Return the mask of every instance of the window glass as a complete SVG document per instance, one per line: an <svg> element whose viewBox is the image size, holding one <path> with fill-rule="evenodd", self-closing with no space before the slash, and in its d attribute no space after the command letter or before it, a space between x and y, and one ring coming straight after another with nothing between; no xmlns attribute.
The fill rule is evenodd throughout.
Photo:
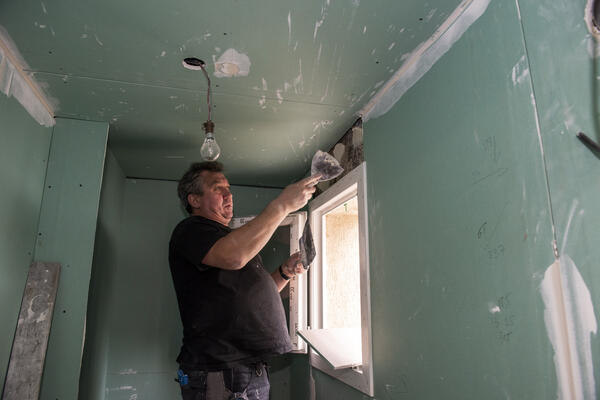
<svg viewBox="0 0 600 400"><path fill-rule="evenodd" d="M358 198L354 196L322 216L323 220L323 329L342 328L361 328L360 277L359 233L358 218Z"/></svg>

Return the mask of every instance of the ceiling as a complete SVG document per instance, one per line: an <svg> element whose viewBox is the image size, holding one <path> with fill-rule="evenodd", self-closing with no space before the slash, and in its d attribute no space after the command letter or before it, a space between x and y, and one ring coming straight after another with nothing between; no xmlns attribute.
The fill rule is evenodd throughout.
<svg viewBox="0 0 600 400"><path fill-rule="evenodd" d="M25 68L44 89L53 106L55 116L110 122L109 145L128 177L178 179L191 162L199 160L199 149L204 137L201 125L207 118L206 94L207 84L202 72L182 68L184 57L198 57L206 62L213 89L212 120L216 123L215 136L222 149L220 160L224 163L231 183L282 187L304 175L316 150L328 150L355 122L358 112L402 65L412 51L429 38L459 4L460 0L302 0L212 0L143 0L3 0L0 4L0 24L16 44L18 51L27 64ZM224 76L215 69L215 64L227 57L239 70L237 76Z"/></svg>

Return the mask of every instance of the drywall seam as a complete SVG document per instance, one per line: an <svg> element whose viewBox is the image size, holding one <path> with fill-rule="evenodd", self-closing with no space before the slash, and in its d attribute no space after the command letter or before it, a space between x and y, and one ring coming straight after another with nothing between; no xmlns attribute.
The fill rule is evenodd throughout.
<svg viewBox="0 0 600 400"><path fill-rule="evenodd" d="M0 90L9 97L14 96L19 102L36 121L43 126L50 127L55 124L54 117L54 111L48 102L37 84L24 70L27 66L23 59L20 55L15 45L4 28L0 26Z"/></svg>
<svg viewBox="0 0 600 400"><path fill-rule="evenodd" d="M358 114L364 121L381 116L388 112L405 93L430 70L433 65L458 41L467 30L486 10L491 0L464 0L435 32L429 39L417 47L401 67Z"/></svg>
<svg viewBox="0 0 600 400"><path fill-rule="evenodd" d="M591 335L597 333L597 323L590 293L586 284L572 259L564 253L546 270L541 286L542 297L545 305L544 318L549 338L555 351L554 360L558 383L558 400L572 400L596 399L592 356Z"/></svg>

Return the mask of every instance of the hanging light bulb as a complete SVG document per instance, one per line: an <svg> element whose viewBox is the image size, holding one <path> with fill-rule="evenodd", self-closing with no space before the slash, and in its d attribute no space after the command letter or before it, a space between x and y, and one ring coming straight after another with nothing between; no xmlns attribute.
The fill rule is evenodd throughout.
<svg viewBox="0 0 600 400"><path fill-rule="evenodd" d="M209 120L204 123L205 137L204 141L201 147L200 152L202 159L209 161L215 161L219 157L220 153L220 148L215 139L213 133L214 127L214 123Z"/></svg>
<svg viewBox="0 0 600 400"><path fill-rule="evenodd" d="M205 67L205 63L201 60L193 57L184 59L183 66L186 68L194 70L202 70L207 80L208 86L207 97L208 119L203 125L205 132L205 138L200 150L201 157L206 161L215 161L220 155L221 150L214 137L214 124L211 119L211 82Z"/></svg>

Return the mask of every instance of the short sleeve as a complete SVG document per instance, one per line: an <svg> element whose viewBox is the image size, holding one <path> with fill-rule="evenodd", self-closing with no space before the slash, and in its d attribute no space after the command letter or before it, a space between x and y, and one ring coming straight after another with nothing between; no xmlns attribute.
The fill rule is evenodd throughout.
<svg viewBox="0 0 600 400"><path fill-rule="evenodd" d="M199 221L192 223L186 224L179 229L173 236L171 244L173 252L180 258L193 265L198 269L203 271L212 267L202 263L202 261L214 244L221 238L227 235L228 231L219 228L210 223Z"/></svg>

